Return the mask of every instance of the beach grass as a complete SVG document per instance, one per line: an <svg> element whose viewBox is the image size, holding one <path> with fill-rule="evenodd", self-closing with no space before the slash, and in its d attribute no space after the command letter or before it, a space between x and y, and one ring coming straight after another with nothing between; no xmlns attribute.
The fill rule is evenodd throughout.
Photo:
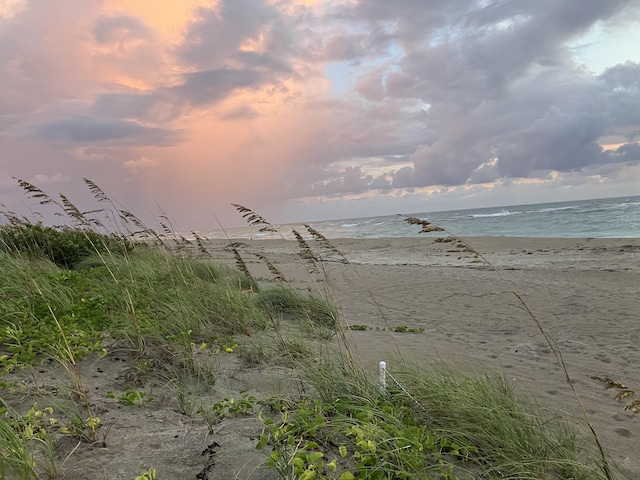
<svg viewBox="0 0 640 480"><path fill-rule="evenodd" d="M586 479L605 478L594 453L578 443L576 430L569 427L560 412L549 412L525 399L519 398L504 377L496 373L467 375L445 366L428 365L397 372L399 382L381 393L380 386L370 375L343 362L309 362L301 368L304 381L314 389L315 396L279 406L278 415L267 418L261 442L274 448L269 464L285 478L303 478L315 471L322 478L433 478Z"/></svg>
<svg viewBox="0 0 640 480"><path fill-rule="evenodd" d="M64 195L57 201L32 184L20 181L28 195L42 204L57 206L69 221L65 226L48 227L7 212L0 233L0 297L0 366L7 380L17 371L50 362L62 364L72 382L66 398L76 406L59 422L43 425L38 441L25 434L32 426L26 412L19 413L10 406L10 400L38 397L4 381L0 428L1 468L21 479L56 475L55 454L43 455L42 445L53 448L51 439L69 434L80 442L105 443L98 433L103 427L84 386L77 364L88 355L108 355L110 348L123 346L135 356L138 372L161 378L181 395L184 415L200 411L212 430L211 408L204 408L185 398L187 377L208 386L216 381L215 363L200 362L199 353L236 354L248 365L286 365L300 385L296 394L264 397L260 402L245 394L242 413L257 416L264 426L256 446L270 451L264 465L284 479L386 479L473 478L588 479L613 478L601 456L582 446L560 412L549 412L517 396L508 382L498 374L465 375L450 369L406 368L395 373L399 382L382 391L376 377L364 371L354 360L345 334L350 330L325 282L323 288L315 279L323 274L322 255L298 234L302 260L314 282L313 294L292 288L273 264L262 254L253 255L266 264L274 279L256 280L244 258L253 253L230 241L238 269L216 264L209 258L195 258L207 250L200 238L193 242L176 233L167 218L161 219L162 233L147 228L131 213L121 211L94 182L85 181L98 200L110 205L99 214L113 220L110 226L79 210ZM264 218L242 206L240 210L251 224L272 228ZM320 247L340 256L339 252L320 232L308 231ZM237 403L227 399L212 411L229 416ZM131 405L145 406L146 392L130 390Z"/></svg>

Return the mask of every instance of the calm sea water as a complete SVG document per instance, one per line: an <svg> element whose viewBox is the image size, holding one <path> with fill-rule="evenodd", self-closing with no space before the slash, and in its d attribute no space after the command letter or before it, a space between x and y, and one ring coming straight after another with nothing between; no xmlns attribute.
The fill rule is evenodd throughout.
<svg viewBox="0 0 640 480"><path fill-rule="evenodd" d="M409 214L314 222L308 223L328 238L418 237L420 228L406 223L403 218L412 216L427 220L446 229L450 233L460 236L513 236L559 238L563 237L586 238L640 238L640 196L602 199L486 208L438 212L426 212ZM258 232L257 228L246 227L226 231L233 238L279 238L276 234ZM293 238L290 232L294 228L304 235L305 231L303 224L275 225L286 238ZM220 232L201 233L208 238L225 238Z"/></svg>

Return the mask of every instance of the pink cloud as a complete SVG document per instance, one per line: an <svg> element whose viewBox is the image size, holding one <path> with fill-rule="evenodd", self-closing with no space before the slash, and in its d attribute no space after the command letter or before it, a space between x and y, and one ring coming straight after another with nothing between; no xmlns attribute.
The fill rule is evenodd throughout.
<svg viewBox="0 0 640 480"><path fill-rule="evenodd" d="M538 175L539 169L584 172L593 165L611 164L611 179L637 157L635 148L606 152L594 147L603 134L624 140L640 125L637 111L628 106L638 104L638 64L632 61L597 76L577 66L566 44L600 21L615 29L615 16L631 10L630 1L568 0L564 4L515 2L504 8L490 8L492 3L437 2L428 8L418 2L404 2L397 8L382 0L138 0L67 0L63 2L35 1L5 3L0 11L0 146L3 152L2 175L65 183L65 188L83 190L82 177L92 178L119 199L131 201L130 210L148 210L158 201L191 226L233 202L262 207L273 218L287 213L286 205L301 199L369 197L398 190ZM580 1L591 5L580 18L554 13ZM519 15L528 19L505 30L492 27ZM374 175L365 168L374 157L377 163ZM546 34L531 36L531 24ZM489 170L487 161L498 158ZM0 200L12 201L8 192Z"/></svg>

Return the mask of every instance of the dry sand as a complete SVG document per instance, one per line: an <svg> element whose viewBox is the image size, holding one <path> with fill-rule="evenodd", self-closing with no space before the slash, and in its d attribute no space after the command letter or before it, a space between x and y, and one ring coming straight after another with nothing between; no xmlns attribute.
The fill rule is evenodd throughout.
<svg viewBox="0 0 640 480"><path fill-rule="evenodd" d="M381 359L387 361L391 372L403 363L426 367L435 360L458 364L477 371L492 369L502 372L514 383L518 391L545 405L564 410L575 417L575 423L584 426L577 402L555 357L538 328L513 293L518 292L562 353L572 381L607 452L620 467L631 472L628 478L640 478L640 417L624 410L625 402L614 402L615 390L607 390L591 376L608 377L623 382L630 388L640 391L640 239L551 239L484 237L464 239L493 266L446 243L434 243L433 237L388 239L340 239L331 241L351 263L340 263L338 255L326 255L326 277L344 313L343 322L370 326L366 331L351 331L349 336L362 363L375 369ZM296 255L297 245L289 241L262 240L248 243L276 262L288 278L296 278L304 283L308 278ZM397 326L424 329L422 333L391 333ZM259 270L261 266L250 264L250 268ZM222 255L219 244L214 250Z"/></svg>
<svg viewBox="0 0 640 480"><path fill-rule="evenodd" d="M388 239L331 240L350 262L335 254L324 255L325 279L318 285L330 287L343 313L341 322L351 325L368 325L368 330L347 332L358 360L374 372L380 360L386 361L392 374L405 364L427 368L440 360L477 373L491 369L502 372L511 380L519 392L546 406L567 411L576 425L585 426L576 401L554 355L535 324L512 292L517 291L561 350L570 375L606 451L631 479L640 478L640 417L624 410L625 403L613 401L615 393L590 377L610 377L640 391L640 312L640 239L565 239L471 238L467 240L493 267L448 243L435 243L432 237ZM135 360L126 352L112 348L107 358L89 357L79 367L91 400L107 431L106 448L91 447L62 439L58 442L60 468L66 479L130 479L141 473L143 466L156 468L160 479L276 479L275 473L257 469L265 454L254 449L261 430L259 421L244 418L223 420L210 435L200 417L180 415L175 391L167 385L145 386L155 399L144 409L124 406L106 396L109 391L119 392L130 383ZM273 388L286 389L289 373L266 367L246 368L234 353L213 358L217 372L216 383L201 399L207 405L243 390L257 396L274 394ZM273 240L247 241L248 246L272 260L297 287L314 288L294 242ZM40 392L61 390L68 377L58 369L44 367L24 374L21 381ZM207 247L217 262L234 263L224 241L209 241ZM248 264L255 276L270 277L263 263L255 259ZM394 333L398 326L424 330L419 333ZM43 408L50 396L38 403Z"/></svg>

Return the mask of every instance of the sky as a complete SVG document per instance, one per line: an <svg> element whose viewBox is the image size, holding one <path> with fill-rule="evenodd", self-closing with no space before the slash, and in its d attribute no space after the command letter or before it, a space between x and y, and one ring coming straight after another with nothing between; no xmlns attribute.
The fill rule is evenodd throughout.
<svg viewBox="0 0 640 480"><path fill-rule="evenodd" d="M16 179L32 183L55 199L61 193L82 211L99 208L83 179L91 180L124 208L151 224L163 214L181 231L243 225L232 203L248 206L273 223L280 223L632 195L640 193L640 0L61 0L0 0L0 202L2 210L47 219L56 212L25 195Z"/></svg>

